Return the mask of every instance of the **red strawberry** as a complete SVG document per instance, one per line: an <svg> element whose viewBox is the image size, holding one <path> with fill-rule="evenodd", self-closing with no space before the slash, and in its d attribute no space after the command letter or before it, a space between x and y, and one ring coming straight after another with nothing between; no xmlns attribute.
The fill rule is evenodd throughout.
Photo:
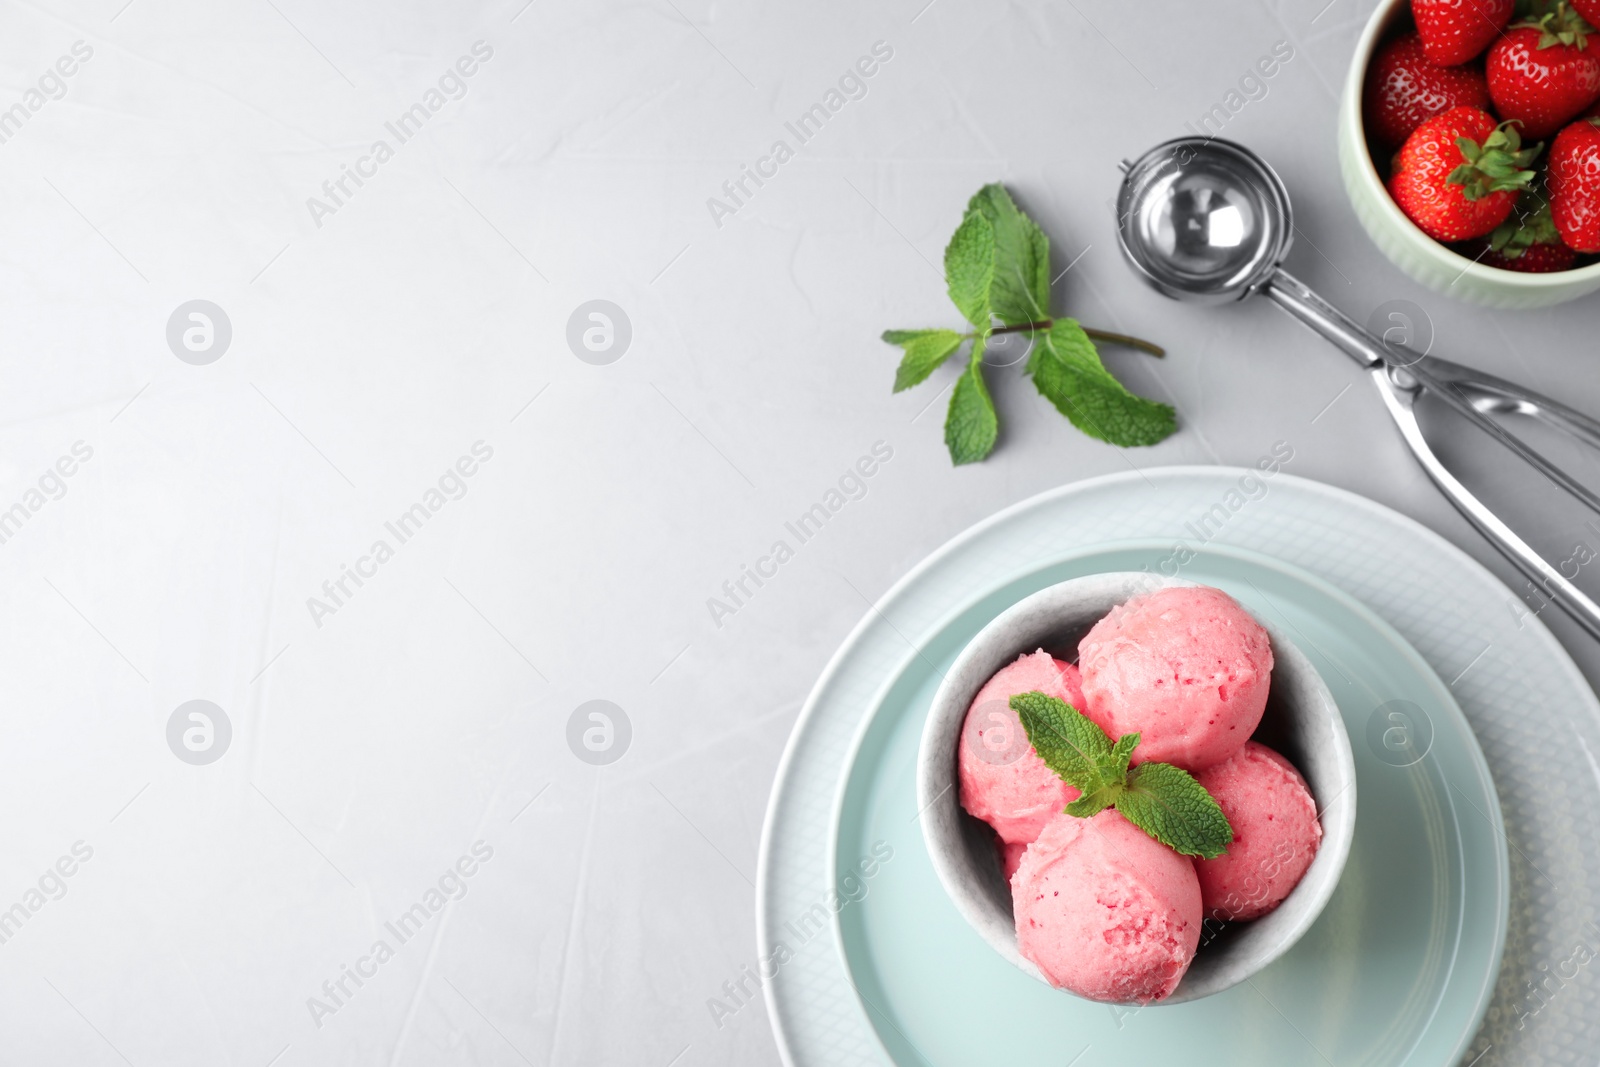
<svg viewBox="0 0 1600 1067"><path fill-rule="evenodd" d="M1551 273L1571 269L1578 254L1563 242L1553 220L1551 203L1544 191L1535 187L1528 190L1518 200L1511 217L1491 234L1487 242L1481 242L1472 250L1480 263L1502 269L1526 273Z"/></svg>
<svg viewBox="0 0 1600 1067"><path fill-rule="evenodd" d="M1516 0L1412 0L1412 12L1430 61L1439 66L1453 66L1465 63L1479 55L1492 44L1511 19L1516 7ZM1585 1L1600 6L1600 0Z"/></svg>
<svg viewBox="0 0 1600 1067"><path fill-rule="evenodd" d="M1460 106L1428 120L1414 131L1396 157L1395 171L1387 186L1392 196L1407 216L1429 235L1445 243L1488 235L1511 215L1518 193L1536 177L1527 167L1538 154L1540 146L1524 150L1515 127L1509 123L1497 127L1494 118L1480 109Z"/></svg>
<svg viewBox="0 0 1600 1067"><path fill-rule="evenodd" d="M1570 0L1573 8L1592 26L1600 26L1600 0Z"/></svg>
<svg viewBox="0 0 1600 1067"><path fill-rule="evenodd" d="M1472 68L1448 68L1437 66L1426 58L1422 39L1417 34L1408 34L1392 41L1380 51L1371 65L1365 93L1366 127L1383 146L1391 149L1403 143L1416 128L1429 118L1458 105L1484 109L1489 106L1488 88L1483 72Z"/></svg>
<svg viewBox="0 0 1600 1067"><path fill-rule="evenodd" d="M1561 130L1552 146L1547 177L1555 227L1566 244L1580 252L1600 252L1600 119L1584 119Z"/></svg>
<svg viewBox="0 0 1600 1067"><path fill-rule="evenodd" d="M1506 270L1525 273L1555 273L1572 269L1578 254L1563 244L1532 245L1514 259L1505 254L1491 250L1482 255L1477 261L1484 265Z"/></svg>
<svg viewBox="0 0 1600 1067"><path fill-rule="evenodd" d="M1589 49L1587 37L1593 30L1562 1L1553 10L1532 21L1520 23L1508 30L1488 53L1487 76L1490 95L1502 119L1521 121L1523 136L1534 140L1548 137L1585 110L1600 97L1600 48Z"/></svg>

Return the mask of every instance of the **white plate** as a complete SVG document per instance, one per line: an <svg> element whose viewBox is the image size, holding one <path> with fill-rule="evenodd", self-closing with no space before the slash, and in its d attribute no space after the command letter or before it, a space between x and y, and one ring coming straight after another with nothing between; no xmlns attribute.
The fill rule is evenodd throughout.
<svg viewBox="0 0 1600 1067"><path fill-rule="evenodd" d="M1243 470L1203 467L1136 472L1067 486L1019 504L960 535L907 575L858 626L818 681L786 750L768 811L758 885L758 927L763 957L781 940L793 951L764 988L780 1046L787 1063L836 1067L889 1062L857 998L835 940L826 929L803 939L794 934L828 897L833 805L853 738L884 684L913 647L974 595L1062 555L1106 542L1158 538L1200 546L1200 537L1273 556L1317 574L1365 602L1399 630L1448 682L1481 741L1501 797L1511 853L1511 913L1503 966L1483 1028L1467 1048L1480 1067L1584 1063L1600 1058L1600 978L1586 972L1600 968L1600 854L1600 705L1559 644L1492 575L1443 539L1406 518L1352 494L1280 473L1251 493Z"/></svg>

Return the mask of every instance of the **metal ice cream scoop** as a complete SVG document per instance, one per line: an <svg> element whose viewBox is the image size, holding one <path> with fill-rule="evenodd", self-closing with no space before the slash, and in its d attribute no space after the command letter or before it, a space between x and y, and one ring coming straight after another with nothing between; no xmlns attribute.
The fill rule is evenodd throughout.
<svg viewBox="0 0 1600 1067"><path fill-rule="evenodd" d="M1600 640L1600 606L1532 548L1445 467L1424 438L1414 407L1425 391L1437 397L1593 511L1600 514L1600 498L1488 416L1492 412L1511 412L1539 419L1600 450L1600 421L1507 381L1376 337L1282 269L1294 232L1290 200L1283 182L1265 161L1245 147L1221 140L1185 137L1158 146L1133 163L1127 163L1118 202L1120 244L1133 269L1154 289L1177 300L1224 304L1259 292L1368 369L1403 437L1427 474L1469 521L1520 570L1596 638Z"/></svg>

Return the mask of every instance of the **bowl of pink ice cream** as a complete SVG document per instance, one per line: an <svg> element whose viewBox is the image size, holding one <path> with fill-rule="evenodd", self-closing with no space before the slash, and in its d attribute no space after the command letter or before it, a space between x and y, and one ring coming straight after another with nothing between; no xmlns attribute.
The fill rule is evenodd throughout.
<svg viewBox="0 0 1600 1067"><path fill-rule="evenodd" d="M1355 822L1355 764L1338 706L1312 664L1281 630L1253 616L1223 591L1140 571L1075 578L1032 594L994 619L962 650L936 694L923 733L918 770L920 821L935 869L959 911L996 951L1033 977L1090 1000L1130 1004L1182 1003L1218 993L1253 976L1289 950L1314 923L1336 888L1349 853ZM1204 788L1226 817L1233 836L1224 854L1207 859L1174 851L1110 807L1084 819L1062 811L1080 795L1036 753L1010 699L1025 692L1055 697L1099 726L1110 740L1139 733L1130 763L1164 763L1180 768Z"/></svg>

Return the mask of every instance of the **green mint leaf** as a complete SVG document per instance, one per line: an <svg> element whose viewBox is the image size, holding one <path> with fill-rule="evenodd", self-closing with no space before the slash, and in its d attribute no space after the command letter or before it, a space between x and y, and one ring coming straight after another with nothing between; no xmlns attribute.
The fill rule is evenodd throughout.
<svg viewBox="0 0 1600 1067"><path fill-rule="evenodd" d="M966 370L957 381L950 401L945 428L945 439L953 464L961 465L982 460L992 451L998 436L998 416L984 380L982 355L985 338L979 337L974 344Z"/></svg>
<svg viewBox="0 0 1600 1067"><path fill-rule="evenodd" d="M1102 364L1093 342L1074 319L1057 318L1048 333L1037 335L1027 368L1038 390L1083 433L1122 447L1152 445L1172 434L1177 427L1172 407L1130 393Z"/></svg>
<svg viewBox="0 0 1600 1067"><path fill-rule="evenodd" d="M1007 325L1020 325L1049 318L1049 239L1031 219L1019 209L1003 185L992 183L983 187L969 202L968 213L978 211L990 222L994 236L994 270L988 308Z"/></svg>
<svg viewBox="0 0 1600 1067"><path fill-rule="evenodd" d="M962 334L946 329L884 331L883 341L903 347L905 353L896 374L894 392L902 391L921 383L959 348L964 338Z"/></svg>
<svg viewBox="0 0 1600 1067"><path fill-rule="evenodd" d="M990 296L995 274L995 232L988 218L979 211L969 209L947 246L944 259L947 285L950 297L966 320L983 331L990 327Z"/></svg>
<svg viewBox="0 0 1600 1067"><path fill-rule="evenodd" d="M1063 809L1066 814L1081 818L1090 818L1106 808L1114 805L1122 794L1124 786L1119 781L1104 785L1090 792L1084 792L1078 799L1071 802Z"/></svg>
<svg viewBox="0 0 1600 1067"><path fill-rule="evenodd" d="M1041 393L1086 434L1119 446L1152 445L1176 431L1173 408L1129 393L1102 365L1092 340L1074 320L1051 320L1049 238L1019 207L1002 184L990 183L975 193L944 252L944 270L949 297L978 333L966 370L956 382L945 425L946 445L956 466L985 459L998 439L998 416L985 383L981 355L997 319L1012 329L1026 327L1034 342L1027 370ZM894 386L896 393L920 383L960 349L961 340L972 335L945 330L887 331L883 339L905 349ZM1493 148L1479 151L1478 164L1495 170L1495 174L1478 174L1468 192L1521 186L1527 177L1512 166L1520 159L1512 130L1499 131ZM1160 354L1160 350L1149 343L1115 334L1096 335Z"/></svg>
<svg viewBox="0 0 1600 1067"><path fill-rule="evenodd" d="M1116 808L1126 818L1156 840L1182 854L1210 859L1223 855L1233 838L1233 831L1225 815L1210 794L1187 772L1173 765L1161 763L1144 763L1129 771L1125 787L1116 802Z"/></svg>
<svg viewBox="0 0 1600 1067"><path fill-rule="evenodd" d="M1107 781L1123 782L1126 778L1132 754L1142 736L1139 732L1121 736L1105 756L1100 758L1099 764L1103 779Z"/></svg>
<svg viewBox="0 0 1600 1067"><path fill-rule="evenodd" d="M1120 786L1120 780L1113 778L1108 784L1099 773L1099 760L1111 753L1113 745L1100 726L1062 700L1035 691L1010 697L1009 705L1018 714L1034 750L1050 769L1066 782L1081 790L1086 796L1108 785Z"/></svg>
<svg viewBox="0 0 1600 1067"><path fill-rule="evenodd" d="M1184 855L1210 859L1222 855L1233 838L1232 828L1212 796L1186 771L1165 763L1145 763L1129 770L1130 759L1142 736L1138 733L1123 735L1114 744L1098 725L1060 699L1035 691L1010 697L1010 706L1017 712L1035 752L1061 779L1080 790L1081 795L1063 809L1066 814L1087 819L1111 806L1155 840Z"/></svg>

